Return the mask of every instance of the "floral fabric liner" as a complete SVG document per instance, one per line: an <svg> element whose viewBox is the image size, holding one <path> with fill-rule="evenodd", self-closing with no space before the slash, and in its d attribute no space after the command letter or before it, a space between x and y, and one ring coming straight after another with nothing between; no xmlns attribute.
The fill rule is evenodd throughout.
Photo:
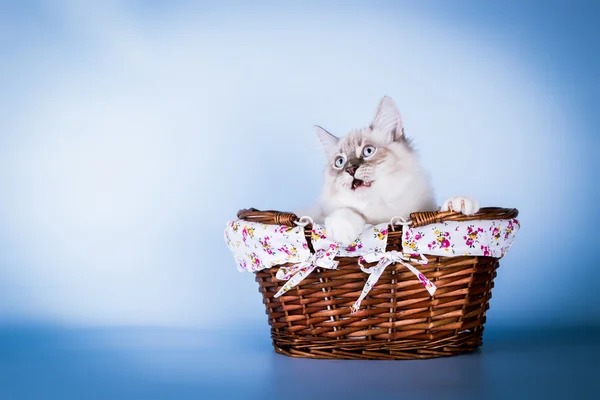
<svg viewBox="0 0 600 400"><path fill-rule="evenodd" d="M253 272L279 265L289 263L297 263L306 260L312 256L307 244L303 227L293 227L262 224L239 220L228 223L225 230L225 240L237 263L238 270ZM327 238L325 228L314 223L311 233L311 241L319 260L341 256L354 257L374 253L384 252L387 244L387 224L381 224L376 227L366 228L359 237L350 246L341 246Z"/></svg>
<svg viewBox="0 0 600 400"><path fill-rule="evenodd" d="M246 271L253 272L287 263L296 263L306 260L311 254L304 235L304 229L299 226L295 227L261 224L239 220L228 223L225 230L225 240L234 257L239 271Z"/></svg>
<svg viewBox="0 0 600 400"><path fill-rule="evenodd" d="M313 223L311 242L315 252L310 252L304 233L304 228L262 224L240 220L228 222L225 231L225 240L236 262L238 270L253 272L283 264L287 264L277 271L276 278L287 281L274 297L279 297L302 281L316 268L336 269L338 264L335 257L359 257L359 263L362 271L370 275L359 298L352 307L353 311L358 311L362 300L374 286L386 267L394 263L400 263L409 269L421 282L432 296L437 288L416 268L404 261L426 264L428 260L422 255L447 256L488 256L500 258L508 252L520 227L518 220L482 220L462 222L454 221L432 224L417 228L403 227L402 240L403 252L386 252L389 225L385 223L374 226L368 225L357 239L349 246L344 246L327 238L325 227ZM379 262L375 267L364 268L361 262Z"/></svg>
<svg viewBox="0 0 600 400"><path fill-rule="evenodd" d="M417 228L404 227L403 236L403 252L412 253L439 256L488 256L500 258L506 254L512 245L520 225L517 219L503 220L452 221L427 225Z"/></svg>

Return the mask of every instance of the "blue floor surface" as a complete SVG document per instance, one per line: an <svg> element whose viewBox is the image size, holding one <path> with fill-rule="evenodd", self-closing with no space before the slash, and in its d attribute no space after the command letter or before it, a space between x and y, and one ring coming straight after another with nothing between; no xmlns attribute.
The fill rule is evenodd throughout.
<svg viewBox="0 0 600 400"><path fill-rule="evenodd" d="M539 399L600 399L600 368L598 363L600 330L596 328L576 328L556 330L524 331L487 330L484 336L485 345L477 353L447 358L419 361L345 361L296 359L274 354L266 327L226 333L196 330L123 328L105 329L67 329L15 326L2 326L0 330L0 399L268 399L430 399Z"/></svg>

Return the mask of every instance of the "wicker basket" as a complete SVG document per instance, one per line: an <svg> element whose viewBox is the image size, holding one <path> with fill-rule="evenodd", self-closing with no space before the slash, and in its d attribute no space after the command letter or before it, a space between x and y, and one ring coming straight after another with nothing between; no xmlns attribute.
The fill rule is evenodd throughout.
<svg viewBox="0 0 600 400"><path fill-rule="evenodd" d="M474 256L437 257L427 255L428 265L419 265L420 271L438 288L433 298L424 290L421 283L401 264L390 265L362 303L363 307L353 314L350 307L359 295L367 279L366 274L361 271L356 258L338 258L338 269L317 269L297 286L278 298L273 297L285 282L277 279L275 275L279 267L265 269L255 273L268 315L274 349L279 353L296 357L342 359L422 359L454 355L474 351L481 345L486 314L499 262L497 258ZM411 214L412 226L417 227L437 222L456 221L513 219L518 215L517 209L483 208L476 215L468 216L454 212L431 212ZM250 209L238 211L238 219L269 224L294 226L297 216L290 213ZM402 230L390 228L387 251L402 250ZM310 227L305 227L305 236L310 239Z"/></svg>

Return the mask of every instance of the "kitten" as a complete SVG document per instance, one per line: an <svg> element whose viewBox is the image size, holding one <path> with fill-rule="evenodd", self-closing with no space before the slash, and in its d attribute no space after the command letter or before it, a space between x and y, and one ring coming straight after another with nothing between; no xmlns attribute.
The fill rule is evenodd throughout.
<svg viewBox="0 0 600 400"><path fill-rule="evenodd" d="M325 180L319 204L312 213L308 213L316 223L324 224L329 237L337 242L348 244L357 238L366 224L376 224L390 221L395 215L409 219L410 213L418 211L434 211L438 209L435 204L433 191L427 174L421 167L409 140L405 137L401 117L396 106L390 97L385 96L380 101L371 126L350 132L347 136L340 139L318 126L316 130L329 162L325 170ZM466 197L454 197L447 200L442 207L442 211L454 209L469 215L477 212L479 207L476 201Z"/></svg>

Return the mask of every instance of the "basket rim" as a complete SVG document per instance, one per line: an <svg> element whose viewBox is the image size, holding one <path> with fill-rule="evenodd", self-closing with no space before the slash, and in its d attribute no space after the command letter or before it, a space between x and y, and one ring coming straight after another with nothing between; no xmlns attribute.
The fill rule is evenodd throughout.
<svg viewBox="0 0 600 400"><path fill-rule="evenodd" d="M515 218L520 214L516 208L489 207L483 207L476 213L472 215L465 215L459 212L451 211L435 211L415 212L410 214L410 218L412 222L411 227L419 227L430 224L451 221L495 220L502 220ZM250 222L255 222L270 225L282 225L294 227L299 220L298 216L291 212L285 212L274 210L261 210L253 208L239 210L237 214L238 219Z"/></svg>

